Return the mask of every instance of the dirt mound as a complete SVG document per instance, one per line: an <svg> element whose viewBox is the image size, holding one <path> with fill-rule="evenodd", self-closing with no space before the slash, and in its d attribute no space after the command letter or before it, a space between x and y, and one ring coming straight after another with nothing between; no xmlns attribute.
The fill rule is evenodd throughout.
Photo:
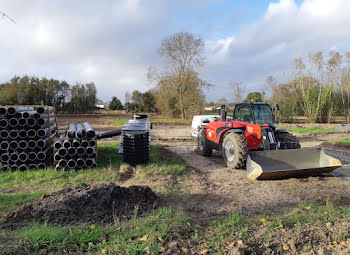
<svg viewBox="0 0 350 255"><path fill-rule="evenodd" d="M106 184L92 185L82 188L69 188L55 192L49 195L44 195L35 200L25 204L10 214L5 218L3 223L7 224L16 223L20 223L32 221L66 224L77 222L99 223L103 222L108 223L114 220L127 219L136 216L142 216L154 208L157 203L157 197L149 187L145 186L138 186L122 187L118 186L113 183Z"/></svg>

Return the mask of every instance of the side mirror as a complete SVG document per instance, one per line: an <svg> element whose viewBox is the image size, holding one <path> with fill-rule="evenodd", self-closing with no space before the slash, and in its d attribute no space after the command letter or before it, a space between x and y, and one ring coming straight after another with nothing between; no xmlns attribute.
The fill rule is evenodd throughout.
<svg viewBox="0 0 350 255"><path fill-rule="evenodd" d="M276 104L276 108L279 112L280 109L278 104Z"/></svg>

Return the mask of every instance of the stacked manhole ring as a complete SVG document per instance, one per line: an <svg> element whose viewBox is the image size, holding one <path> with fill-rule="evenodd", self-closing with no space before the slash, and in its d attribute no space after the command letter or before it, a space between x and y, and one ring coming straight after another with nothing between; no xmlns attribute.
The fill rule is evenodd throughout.
<svg viewBox="0 0 350 255"><path fill-rule="evenodd" d="M53 107L47 106L30 106L26 107L18 106L5 106L0 108L0 159L2 167L2 170L19 170L24 171L30 169L44 169L51 163L52 147L52 142L56 135L57 129L56 120Z"/></svg>
<svg viewBox="0 0 350 255"><path fill-rule="evenodd" d="M59 137L55 139L54 148L54 155L55 169L59 171L63 171L94 168L97 166L96 160L97 158L97 149L96 136L95 132L87 122L81 124L69 124L67 132Z"/></svg>

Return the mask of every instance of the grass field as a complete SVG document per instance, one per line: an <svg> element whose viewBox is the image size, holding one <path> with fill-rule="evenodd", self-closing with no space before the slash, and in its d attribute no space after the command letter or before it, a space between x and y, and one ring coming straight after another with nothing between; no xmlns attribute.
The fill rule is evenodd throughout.
<svg viewBox="0 0 350 255"><path fill-rule="evenodd" d="M326 129L315 127L304 128L302 127L287 127L287 129L291 130L293 132L303 134L316 134L329 133L333 133L338 132L337 130L333 129Z"/></svg>
<svg viewBox="0 0 350 255"><path fill-rule="evenodd" d="M121 156L117 152L118 143L100 143L99 148L98 169L64 172L57 172L53 169L21 172L0 172L0 216L14 210L22 204L39 196L68 187L83 187L90 184L113 182L125 185L149 185L163 201L162 206L143 218L134 217L127 221L120 221L109 224L91 224L56 225L45 223L32 222L21 227L8 229L0 228L0 254L45 254L56 253L60 254L71 253L110 254L172 254L180 251L184 254L224 254L238 250L246 254L272 249L278 254L298 254L296 249L310 251L319 245L327 245L334 249L342 249L350 243L350 230L348 222L350 215L350 206L342 205L343 198L337 197L334 202L302 203L297 207L281 214L271 215L247 215L235 212L202 220L202 214L187 214L172 205L187 199L190 195L182 188L182 181L190 177L189 169L184 162L157 145L151 145L150 164L146 166L138 166L129 180L121 181L124 167ZM309 244L316 234L318 242Z"/></svg>

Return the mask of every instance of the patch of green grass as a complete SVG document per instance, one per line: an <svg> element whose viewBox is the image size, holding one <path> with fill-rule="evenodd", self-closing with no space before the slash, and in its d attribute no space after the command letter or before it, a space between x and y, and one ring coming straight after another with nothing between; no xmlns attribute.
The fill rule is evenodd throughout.
<svg viewBox="0 0 350 255"><path fill-rule="evenodd" d="M115 254L144 254L147 249L151 253L156 253L161 252L163 243L171 241L175 233L180 233L190 227L189 219L183 214L175 211L169 208L161 208L156 210L150 215L143 218L137 218L112 225L104 226L84 225L66 226L53 226L45 224L33 224L26 228L16 232L16 236L21 241L22 245L19 249L29 252L35 253L42 249L46 249L48 253L57 251L66 253L73 252L91 252Z"/></svg>
<svg viewBox="0 0 350 255"><path fill-rule="evenodd" d="M247 221L247 217L242 214L237 213L233 213L228 216L214 220L205 232L207 248L214 249L218 249L223 248L226 242L234 237L240 238L246 235L248 231L249 224Z"/></svg>
<svg viewBox="0 0 350 255"><path fill-rule="evenodd" d="M188 171L188 169L185 163L180 159L171 157L172 158L165 158L166 156L162 157L162 152L160 147L155 146L151 146L150 159L150 164L149 164L145 166L138 166L138 168L142 169L142 170L138 172L142 175L151 176L162 176L169 175L175 178L181 177L186 175Z"/></svg>
<svg viewBox="0 0 350 255"><path fill-rule="evenodd" d="M277 218L277 219L268 220L266 223L266 226L267 228L272 230L284 228L283 227L282 219L281 218Z"/></svg>
<svg viewBox="0 0 350 255"><path fill-rule="evenodd" d="M292 132L304 134L316 134L327 133L331 133L338 132L337 130L333 129L326 129L315 127L308 128L294 127L288 127L286 128L292 131Z"/></svg>
<svg viewBox="0 0 350 255"><path fill-rule="evenodd" d="M350 138L346 138L336 141L336 143L339 143L343 145L350 145Z"/></svg>
<svg viewBox="0 0 350 255"><path fill-rule="evenodd" d="M126 118L112 118L114 119L110 119L116 126L117 127L121 127L130 119Z"/></svg>
<svg viewBox="0 0 350 255"><path fill-rule="evenodd" d="M78 186L84 183L88 184L92 183L107 182L117 180L119 176L119 168L122 162L122 155L118 154L118 143L99 143L98 148L98 167L99 168L65 172L56 171L51 167L45 170L26 171L0 172L0 192L5 192L14 191L18 192L31 191L51 191L66 187L73 186L73 187Z"/></svg>
<svg viewBox="0 0 350 255"><path fill-rule="evenodd" d="M33 200L38 197L42 195L44 193L37 192L39 193L16 193L12 194L0 193L0 211L11 211L15 209L19 206L29 201Z"/></svg>

